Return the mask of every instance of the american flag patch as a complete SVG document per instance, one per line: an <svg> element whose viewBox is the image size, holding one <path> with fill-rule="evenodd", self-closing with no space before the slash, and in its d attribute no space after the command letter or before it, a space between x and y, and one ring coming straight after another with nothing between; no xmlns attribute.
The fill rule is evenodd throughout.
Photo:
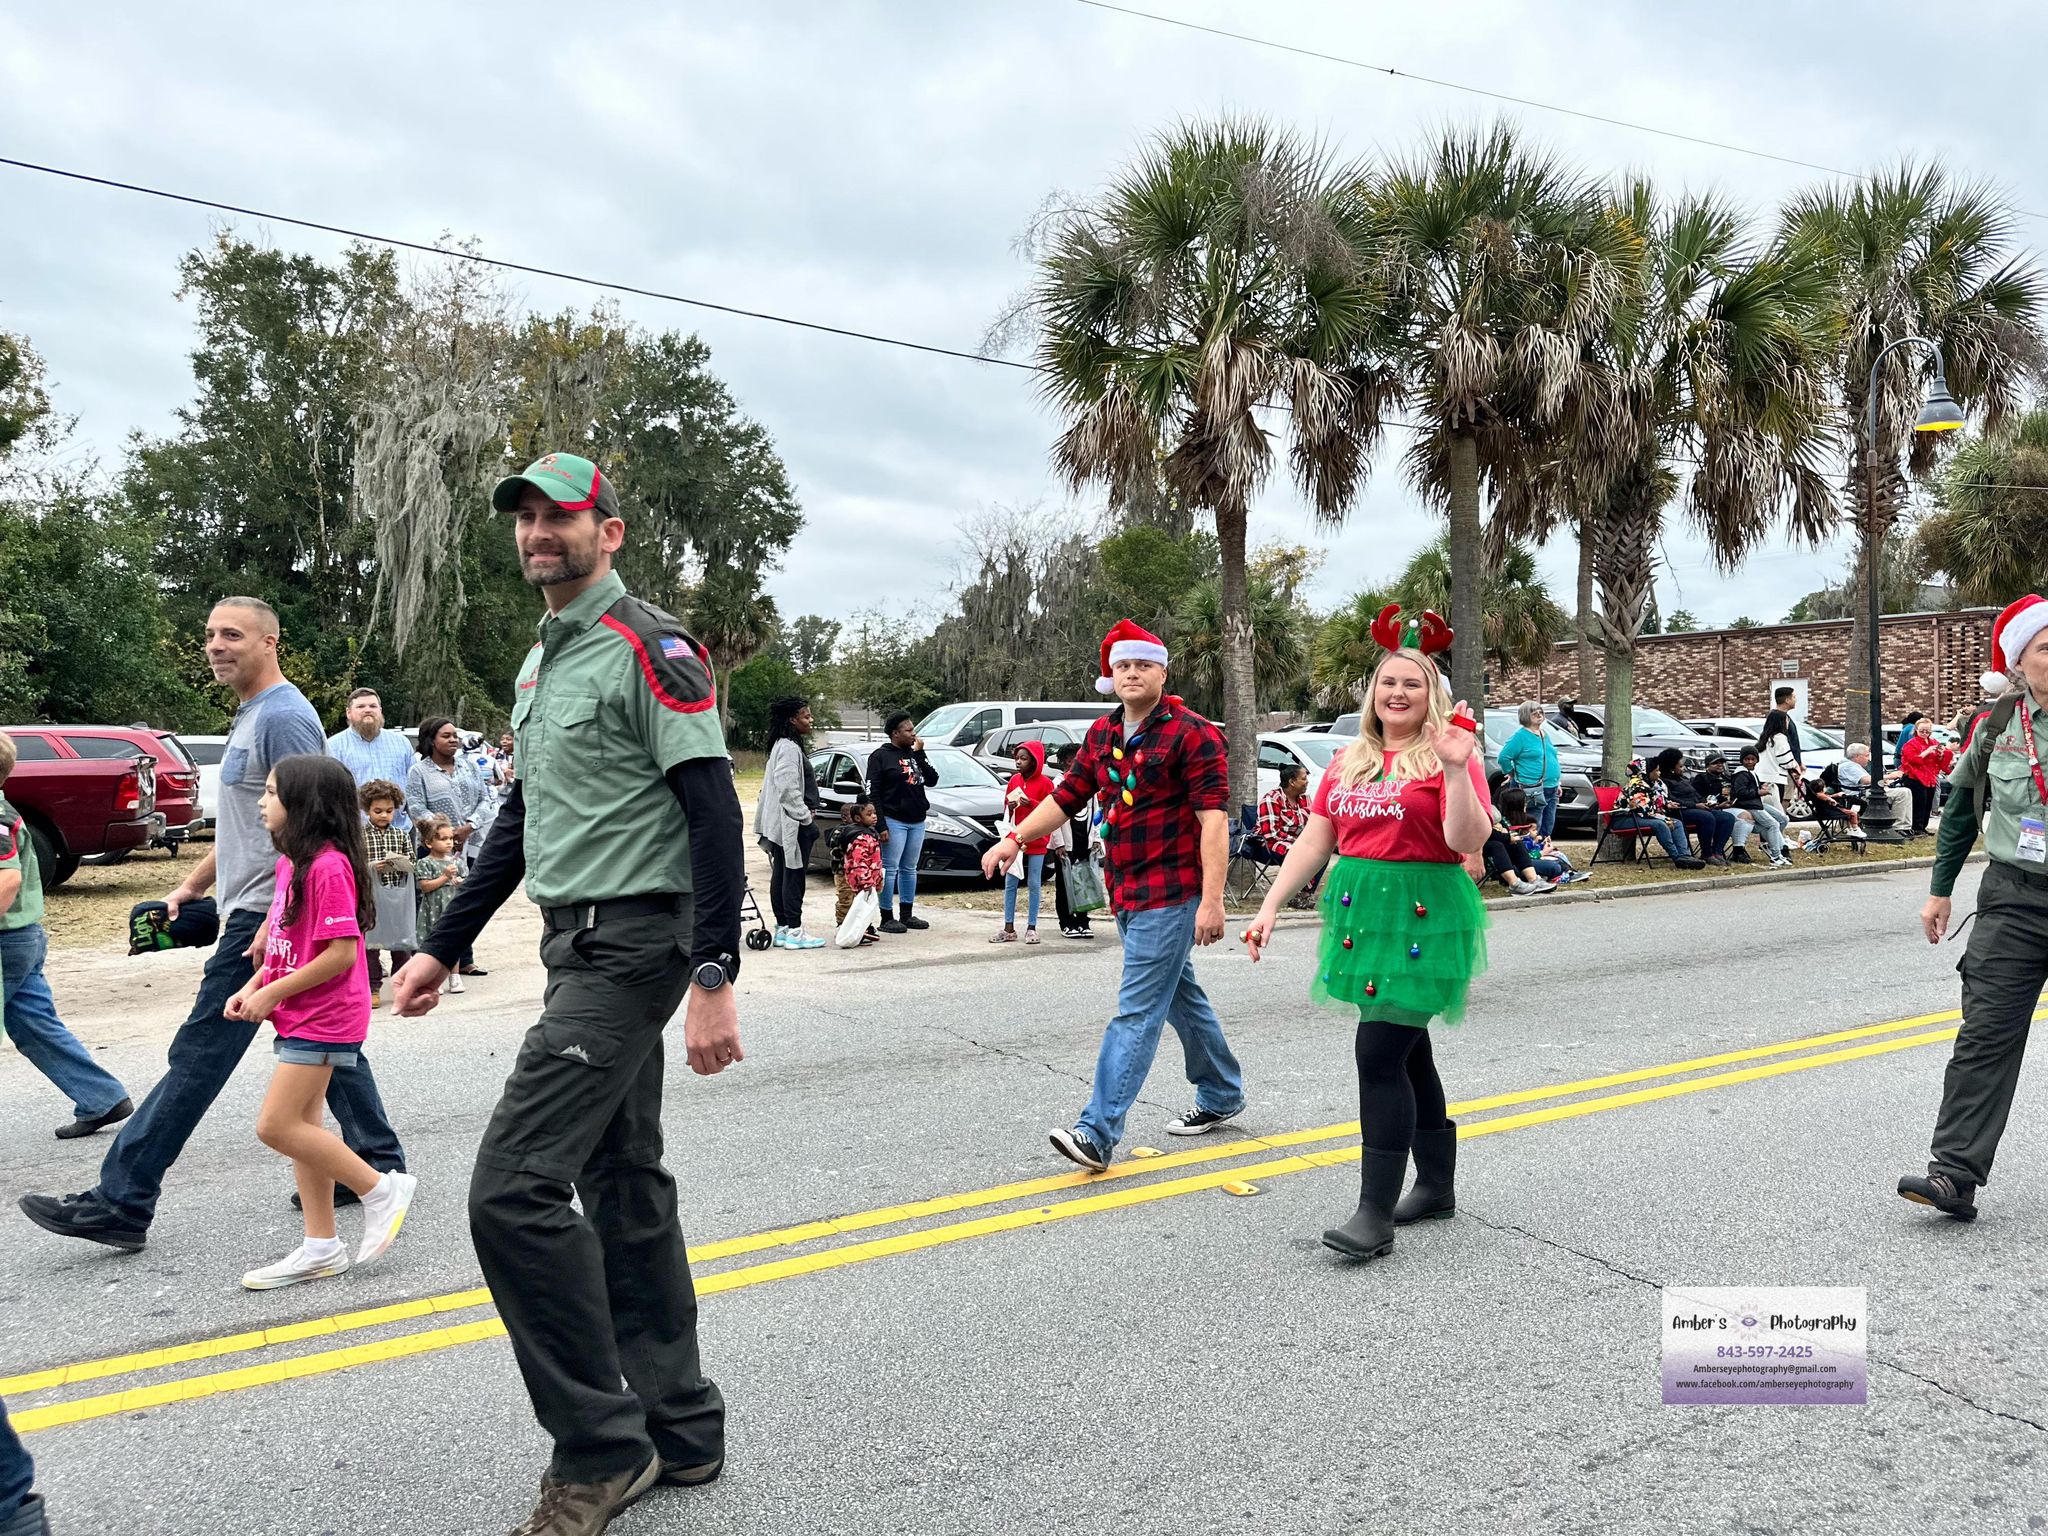
<svg viewBox="0 0 2048 1536"><path fill-rule="evenodd" d="M659 642L663 656L673 659L694 659L695 654L687 640L677 636L663 636Z"/></svg>

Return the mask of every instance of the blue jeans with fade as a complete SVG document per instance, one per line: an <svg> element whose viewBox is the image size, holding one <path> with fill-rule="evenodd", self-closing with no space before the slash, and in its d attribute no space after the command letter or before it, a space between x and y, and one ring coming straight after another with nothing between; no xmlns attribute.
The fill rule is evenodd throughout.
<svg viewBox="0 0 2048 1536"><path fill-rule="evenodd" d="M228 1001L251 977L255 968L246 953L263 919L262 911L236 910L226 916L217 946L208 959L193 1007L170 1044L167 1069L133 1117L125 1122L102 1163L98 1193L138 1227L146 1228L153 1218L163 1178L247 1052L260 1026L254 1021L229 1020L223 1012ZM359 1052L356 1065L333 1071L326 1096L348 1146L379 1172L405 1168L403 1150L389 1122L366 1057Z"/></svg>
<svg viewBox="0 0 2048 1536"><path fill-rule="evenodd" d="M34 1474L33 1462L7 1418L4 1402L0 1402L0 1521L4 1521L16 1513L32 1491Z"/></svg>
<svg viewBox="0 0 2048 1536"><path fill-rule="evenodd" d="M1551 784L1527 791L1529 807L1534 812L1535 824L1539 837L1549 839L1553 834L1559 803L1560 785Z"/></svg>
<svg viewBox="0 0 2048 1536"><path fill-rule="evenodd" d="M889 835L882 847L883 877L880 898L881 911L885 918L895 913L898 894L904 906L914 905L918 863L925 838L926 826L924 822L906 823L885 817L885 825Z"/></svg>
<svg viewBox="0 0 2048 1536"><path fill-rule="evenodd" d="M1192 963L1197 900L1177 905L1115 914L1125 951L1117 1011L1104 1034L1095 1074L1092 1099L1076 1125L1106 1156L1122 1138L1125 1119L1154 1062L1162 1026L1170 1024L1182 1042L1188 1080L1195 1086L1197 1108L1221 1114L1234 1114L1244 1106L1243 1075L1215 1013L1197 979Z"/></svg>
<svg viewBox="0 0 2048 1536"><path fill-rule="evenodd" d="M0 933L0 997L4 997L4 1028L24 1058L72 1101L74 1115L81 1120L105 1115L127 1096L122 1084L94 1060L89 1050L68 1030L60 1018L43 968L49 943L43 925L36 923Z"/></svg>
<svg viewBox="0 0 2048 1536"><path fill-rule="evenodd" d="M1043 854L1027 854L1019 861L1023 868L1021 872L1015 867L1006 875L1004 905L1004 928L1014 928L1018 888L1020 884L1028 884L1027 926L1036 929L1042 897L1043 873L1047 855Z"/></svg>

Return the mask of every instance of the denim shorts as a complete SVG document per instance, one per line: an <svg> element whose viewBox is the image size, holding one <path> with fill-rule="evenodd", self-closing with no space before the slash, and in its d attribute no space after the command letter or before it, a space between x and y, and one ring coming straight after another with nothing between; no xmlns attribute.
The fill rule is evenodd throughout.
<svg viewBox="0 0 2048 1536"><path fill-rule="evenodd" d="M274 1041L274 1051L280 1063L351 1068L357 1065L359 1042L328 1042L279 1036Z"/></svg>

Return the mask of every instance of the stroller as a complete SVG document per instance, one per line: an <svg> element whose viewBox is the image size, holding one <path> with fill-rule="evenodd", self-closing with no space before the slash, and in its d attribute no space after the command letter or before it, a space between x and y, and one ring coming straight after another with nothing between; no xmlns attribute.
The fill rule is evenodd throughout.
<svg viewBox="0 0 2048 1536"><path fill-rule="evenodd" d="M745 934L745 943L750 950L759 951L769 950L775 938L772 931L766 924L762 912L749 884L743 887L743 896L741 908L741 919Z"/></svg>
<svg viewBox="0 0 2048 1536"><path fill-rule="evenodd" d="M1820 852L1845 841L1859 856L1867 851L1867 839L1859 826L1851 827L1850 813L1860 813L1864 800L1863 794L1842 789L1836 765L1831 763L1804 788L1817 833L1806 847L1808 852Z"/></svg>

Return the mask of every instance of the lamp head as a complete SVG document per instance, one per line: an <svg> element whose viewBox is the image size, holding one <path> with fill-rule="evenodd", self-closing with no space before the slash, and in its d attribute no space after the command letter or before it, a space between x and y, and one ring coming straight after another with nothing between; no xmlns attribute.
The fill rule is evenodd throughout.
<svg viewBox="0 0 2048 1536"><path fill-rule="evenodd" d="M1965 424L1964 414L1949 392L1944 372L1938 370L1929 387L1926 399L1914 425L1915 432L1943 432L1961 429Z"/></svg>

